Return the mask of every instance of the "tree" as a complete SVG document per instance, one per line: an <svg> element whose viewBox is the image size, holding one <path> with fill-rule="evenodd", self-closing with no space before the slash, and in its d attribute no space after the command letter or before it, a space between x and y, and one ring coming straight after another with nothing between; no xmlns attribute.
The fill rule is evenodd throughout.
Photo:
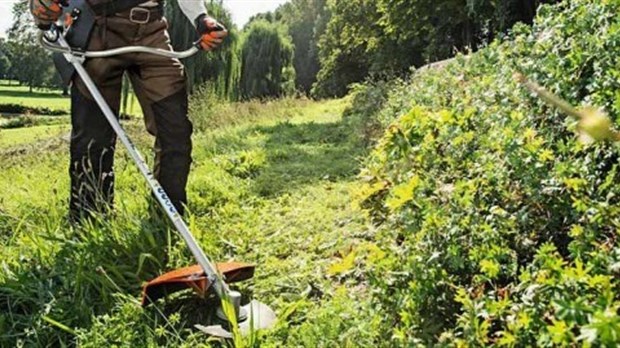
<svg viewBox="0 0 620 348"><path fill-rule="evenodd" d="M273 23L277 23L285 25L294 45L294 52L293 65L296 73L295 84L296 90L309 95L312 87L316 79L317 74L320 68L318 44L319 38L323 33L326 26L328 15L326 7L326 0L292 0L277 8L274 12L261 13L251 17L244 30L248 29L254 21L262 20Z"/></svg>
<svg viewBox="0 0 620 348"><path fill-rule="evenodd" d="M38 31L35 27L29 10L27 1L21 0L14 4L13 11L14 22L8 33L8 41L6 45L7 49L6 53L10 61L20 63L11 65L11 75L15 77L21 83L26 84L32 93L33 88L52 85L57 80L55 70L52 63L51 55L39 45L37 39Z"/></svg>
<svg viewBox="0 0 620 348"><path fill-rule="evenodd" d="M281 6L276 12L279 22L283 23L288 26L288 31L291 36L295 49L293 64L295 68L296 76L295 86L299 91L309 94L320 68L318 53L318 39L322 32L322 22L327 15L325 4L325 0L294 0Z"/></svg>
<svg viewBox="0 0 620 348"><path fill-rule="evenodd" d="M375 0L353 0L347 1L329 0L327 4L331 16L325 33L319 43L321 68L313 92L317 97L341 96L347 93L347 86L352 83L361 81L372 75L383 77L401 76L407 74L411 67L451 57L459 52L476 50L499 34L508 30L518 21L531 22L539 5L544 2L551 3L559 0Z"/></svg>
<svg viewBox="0 0 620 348"><path fill-rule="evenodd" d="M330 19L326 26L325 33L321 36L318 44L321 69L318 75L318 80L313 89L312 94L319 97L326 97L341 96L347 93L347 85L364 80L369 73L373 58L371 53L379 44L381 40L389 40L385 37L381 37L381 28L378 23L379 17L376 1L372 0L358 0L342 1L332 0L327 2L330 15Z"/></svg>
<svg viewBox="0 0 620 348"><path fill-rule="evenodd" d="M271 23L265 20L255 20L246 29L244 36L241 52L242 65L241 70L240 92L243 99L278 97L294 92L295 71L292 65L294 49L291 39L283 25L276 23Z"/></svg>
<svg viewBox="0 0 620 348"><path fill-rule="evenodd" d="M11 64L9 59L8 56L8 47L6 41L2 39L0 39L0 78L5 79L9 79L10 77Z"/></svg>
<svg viewBox="0 0 620 348"><path fill-rule="evenodd" d="M229 29L229 35L216 51L196 55L184 61L187 76L191 87L205 83L208 83L211 88L215 89L216 95L233 101L237 96L240 69L239 46L239 35L233 23L230 13L224 9L220 1L211 1L208 5L209 14L216 18ZM195 27L185 16L178 6L177 1L167 1L165 12L170 26L169 31L173 47L178 50L184 50L191 46L198 38Z"/></svg>

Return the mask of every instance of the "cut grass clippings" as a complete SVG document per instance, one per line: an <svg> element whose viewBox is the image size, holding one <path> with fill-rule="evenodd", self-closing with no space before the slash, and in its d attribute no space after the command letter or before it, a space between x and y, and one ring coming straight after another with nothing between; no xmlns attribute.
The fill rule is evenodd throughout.
<svg viewBox="0 0 620 348"><path fill-rule="evenodd" d="M270 304L280 316L277 328L267 336L260 335L243 344L254 346L313 346L371 344L373 319L368 309L364 277L359 265L363 262L364 251L354 260L347 260L347 269L337 273L327 273L353 250L364 249L370 233L362 217L351 205L350 193L355 186L361 158L366 152L341 116L347 102L343 100L324 102L286 100L264 104L222 106L221 110L235 110L241 113L238 120L213 120L219 126L197 132L194 137L193 167L189 180L189 225L206 252L217 261L237 260L257 264L255 279L240 285L242 293ZM193 324L202 324L208 308L197 299L182 301L177 297L144 309L136 305L142 282L162 272L195 263L187 249L177 236L158 219L149 217L147 187L122 148L117 153L115 215L77 229L70 228L66 221L68 183L66 151L55 148L17 153L0 171L0 345L54 346L78 344L82 347L121 346L192 346L208 344L207 338L193 330ZM133 122L124 125L149 160L152 140L142 127Z"/></svg>

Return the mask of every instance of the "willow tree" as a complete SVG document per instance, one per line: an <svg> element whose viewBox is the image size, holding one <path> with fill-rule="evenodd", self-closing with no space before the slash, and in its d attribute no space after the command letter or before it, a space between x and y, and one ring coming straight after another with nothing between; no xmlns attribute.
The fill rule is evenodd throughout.
<svg viewBox="0 0 620 348"><path fill-rule="evenodd" d="M265 20L254 20L245 30L241 52L242 59L240 87L241 95L243 99L280 97L295 91L295 72L293 65L294 46L285 26Z"/></svg>
<svg viewBox="0 0 620 348"><path fill-rule="evenodd" d="M185 60L186 73L190 87L208 83L218 96L226 99L233 100L237 98L238 85L240 70L240 60L238 56L239 48L239 35L232 21L231 14L223 8L221 1L212 1L207 4L210 15L222 22L229 30L229 35L221 46L215 51L204 54L199 54ZM171 38L172 46L177 50L188 49L198 38L195 27L185 16L180 9L176 0L166 2L165 14L169 22L169 31Z"/></svg>

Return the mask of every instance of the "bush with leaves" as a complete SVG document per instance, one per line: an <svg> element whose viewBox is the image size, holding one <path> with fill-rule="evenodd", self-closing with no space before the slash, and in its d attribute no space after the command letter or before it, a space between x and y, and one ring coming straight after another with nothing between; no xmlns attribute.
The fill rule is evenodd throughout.
<svg viewBox="0 0 620 348"><path fill-rule="evenodd" d="M511 77L518 69L576 105L592 104L607 109L615 120L620 114L619 93L620 1L577 0L554 6L543 6L533 27L517 26L507 41L495 43L468 58L461 57L440 70L428 69L418 72L406 86L395 88L376 117L388 127L362 173L365 183L358 193L360 205L383 227L377 238L387 257L369 265L376 309L385 314L383 325L397 345L432 344L527 346L565 345L577 341L587 345L614 345L620 338L619 299L617 295L620 248L616 239L620 224L618 147L605 143L582 145L574 133L574 122L521 89Z"/></svg>
<svg viewBox="0 0 620 348"><path fill-rule="evenodd" d="M370 80L362 84L353 84L351 87L351 92L348 97L352 100L350 106L344 111L343 115L344 119L349 127L356 130L355 135L359 137L358 141L367 146L380 136L383 129L381 122L377 119L376 115L382 108L388 98L389 94L401 81L388 81L380 80Z"/></svg>

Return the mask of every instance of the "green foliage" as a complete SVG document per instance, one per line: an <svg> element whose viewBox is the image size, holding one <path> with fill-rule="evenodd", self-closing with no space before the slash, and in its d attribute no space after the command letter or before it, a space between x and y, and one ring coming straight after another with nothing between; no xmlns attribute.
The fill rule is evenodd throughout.
<svg viewBox="0 0 620 348"><path fill-rule="evenodd" d="M290 35L295 49L293 63L296 74L295 84L298 91L309 94L312 86L316 80L316 76L319 70L318 47L318 41L323 32L321 25L328 15L326 11L326 0L293 0L280 6L272 16L272 19L287 26ZM268 19L268 14L254 17L257 19L260 18Z"/></svg>
<svg viewBox="0 0 620 348"><path fill-rule="evenodd" d="M262 101L256 100L244 102L231 102L220 99L215 95L213 90L207 85L201 87L190 96L190 118L193 123L195 129L199 131L205 131L243 124L250 122L261 122L268 119L272 119L274 115L279 115L281 120L289 119L300 114L302 110L309 106L312 102L306 99L299 99L291 97L279 98L281 99Z"/></svg>
<svg viewBox="0 0 620 348"><path fill-rule="evenodd" d="M327 2L329 11L331 15L324 34L320 37L319 46L319 54L321 65L321 69L318 74L318 81L312 92L314 96L325 97L342 96L347 93L349 84L363 81L370 72L369 67L373 58L368 52L378 44L377 34L381 30L378 22L380 18L376 1L368 0L338 1L333 0Z"/></svg>
<svg viewBox="0 0 620 348"><path fill-rule="evenodd" d="M394 90L395 86L401 83L400 81L394 81L388 82L381 80L374 81L370 80L363 84L355 84L351 86L351 92L349 96L351 100L351 106L345 110L343 115L351 128L357 130L356 134L359 138L360 142L368 146L376 139L380 136L384 128L376 116L386 102L390 93Z"/></svg>
<svg viewBox="0 0 620 348"><path fill-rule="evenodd" d="M206 81L220 99L235 100L238 96L238 88L240 68L239 49L239 34L232 21L231 14L224 8L220 2L209 1L207 5L209 14L226 26L229 31L229 35L217 50L208 53L198 54L183 61L190 87L202 85ZM165 11L169 24L169 31L173 48L177 50L184 50L191 46L198 38L195 27L180 10L177 1L167 1Z"/></svg>
<svg viewBox="0 0 620 348"><path fill-rule="evenodd" d="M59 80L51 60L51 54L40 46L37 39L38 31L35 27L30 13L28 9L28 2L24 0L20 0L14 4L12 12L13 13L14 23L8 33L8 41L2 44L3 57L4 55L12 62L20 62L17 64L11 64L10 75L29 87L30 93L36 87L59 85Z"/></svg>
<svg viewBox="0 0 620 348"><path fill-rule="evenodd" d="M0 39L0 78L5 79L10 78L11 76L11 63L8 54L8 47L5 40L4 39Z"/></svg>
<svg viewBox="0 0 620 348"><path fill-rule="evenodd" d="M38 115L59 116L68 114L66 110L59 110L51 109L47 107L35 107L27 106L20 104L0 104L0 113L17 114L33 114Z"/></svg>
<svg viewBox="0 0 620 348"><path fill-rule="evenodd" d="M258 265L255 278L240 285L242 292L273 306L279 315L278 328L247 343L264 347L297 347L309 344L340 346L370 344L376 340L375 315L368 307L368 293L363 281L366 233L363 221L351 207L349 192L359 184L355 179L364 150L341 117L346 101L317 102L306 100L283 99L279 101L220 104L220 112L203 115L213 126L195 129L193 163L188 192L190 228L205 251L216 260L240 260ZM47 147L32 139L30 143L17 151L0 149L0 315L0 346L64 346L97 347L106 346L195 347L222 346L193 329L196 323L205 324L214 307L212 302L196 298L189 292L145 308L139 306L140 285L155 274L195 263L183 243L161 220L149 212L147 187L119 146L115 175L117 179L115 212L83 227L71 227L66 220L69 179L66 174L66 143L61 141ZM147 137L140 121L122 122L144 155L151 151L152 138ZM343 272L328 276L328 270L334 270L351 248L356 250L354 263ZM20 139L29 137L35 128L5 130ZM192 99L194 121L201 117L196 104L206 99L194 94Z"/></svg>
<svg viewBox="0 0 620 348"><path fill-rule="evenodd" d="M11 129L34 126L38 124L37 120L35 117L29 116L18 116L20 117L15 117L11 118L4 122L0 123L0 129Z"/></svg>
<svg viewBox="0 0 620 348"><path fill-rule="evenodd" d="M387 257L369 266L375 309L384 314L383 327L397 346L437 344L463 346L567 346L578 342L585 345L615 346L619 339L617 286L618 254L617 231L620 226L618 148L607 143L584 145L578 141L572 120L537 100L511 79L515 70L520 70L574 104L590 104L603 107L618 121L618 57L620 1L576 0L552 7L543 6L533 27L517 26L508 41L494 43L470 57L460 57L443 68L418 70L407 85L394 88L375 118L388 127L362 173L366 185L358 190L359 203L382 228L378 240Z"/></svg>
<svg viewBox="0 0 620 348"><path fill-rule="evenodd" d="M262 151L241 151L240 153L230 156L225 160L224 169L230 174L237 177L244 178L253 177L257 176L261 168L265 166L266 158L266 154Z"/></svg>
<svg viewBox="0 0 620 348"><path fill-rule="evenodd" d="M541 2L555 2L557 1L521 0L495 1L489 0L470 0L466 1L446 0L383 0L377 1L355 0L353 1L328 1L328 7L331 14L325 34L320 37L320 57L321 69L318 75L318 80L313 90L314 95L321 97L340 96L347 94L350 83L361 82L369 76L389 77L407 74L411 66L417 66L451 57L456 53L471 50L475 50L519 21L530 22L534 15L536 9Z"/></svg>
<svg viewBox="0 0 620 348"><path fill-rule="evenodd" d="M373 320L363 320L377 317L371 311L369 303L352 301L349 299L356 296L350 288L344 286L336 289L332 299L321 308L309 314L300 325L291 325L285 329L289 330L290 341L295 342L301 347L369 347L376 346L377 338ZM356 326L349 325L352 322L358 322Z"/></svg>
<svg viewBox="0 0 620 348"><path fill-rule="evenodd" d="M279 97L292 94L295 90L295 71L292 64L294 49L291 39L284 26L266 21L253 21L245 31L241 52L241 74L240 91L242 99L252 99L257 98L261 99Z"/></svg>

